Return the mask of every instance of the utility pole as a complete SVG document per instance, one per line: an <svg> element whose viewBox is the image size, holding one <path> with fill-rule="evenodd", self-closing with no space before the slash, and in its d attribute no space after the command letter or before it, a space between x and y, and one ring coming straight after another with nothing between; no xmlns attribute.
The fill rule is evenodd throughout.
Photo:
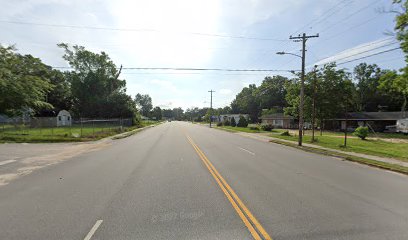
<svg viewBox="0 0 408 240"><path fill-rule="evenodd" d="M216 92L212 90L209 90L211 91L207 91L210 92L211 96L210 105L210 129L212 127L211 123L212 125L212 98L213 92Z"/></svg>
<svg viewBox="0 0 408 240"><path fill-rule="evenodd" d="M312 103L313 107L312 112L312 142L316 141L315 140L315 128L316 110L316 89L317 73L316 75L317 69L317 65L314 66L313 83L313 99Z"/></svg>
<svg viewBox="0 0 408 240"><path fill-rule="evenodd" d="M304 120L303 118L304 98L304 90L305 70L305 61L306 43L307 39L312 38L319 37L319 34L307 36L304 32L302 35L298 35L297 37L292 37L291 35L289 39L293 40L296 42L302 42L302 57L301 55L302 60L302 64L301 83L300 96L299 115L299 134L298 145L302 147L303 127Z"/></svg>

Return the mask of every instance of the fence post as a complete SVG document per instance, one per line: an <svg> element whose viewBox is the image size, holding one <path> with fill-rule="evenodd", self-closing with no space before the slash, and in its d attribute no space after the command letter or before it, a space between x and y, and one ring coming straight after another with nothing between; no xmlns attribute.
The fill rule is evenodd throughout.
<svg viewBox="0 0 408 240"><path fill-rule="evenodd" d="M80 119L80 133L82 139L83 133L83 129L82 116Z"/></svg>
<svg viewBox="0 0 408 240"><path fill-rule="evenodd" d="M95 138L95 131L94 124L94 120L91 120L92 122L93 135Z"/></svg>

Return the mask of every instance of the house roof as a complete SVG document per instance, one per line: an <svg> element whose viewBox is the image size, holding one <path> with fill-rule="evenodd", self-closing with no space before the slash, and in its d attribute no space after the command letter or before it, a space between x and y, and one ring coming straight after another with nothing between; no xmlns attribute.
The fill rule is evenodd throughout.
<svg viewBox="0 0 408 240"><path fill-rule="evenodd" d="M271 114L260 117L260 119L271 120L284 120L288 119L291 120L295 118L292 116L286 115L283 113L273 113L275 114Z"/></svg>
<svg viewBox="0 0 408 240"><path fill-rule="evenodd" d="M241 116L246 117L244 118L248 118L249 116L249 114L219 114L221 115L217 115L222 118L224 117L228 117L232 118L230 117L239 118ZM216 117L218 116L214 116L212 117Z"/></svg>
<svg viewBox="0 0 408 240"><path fill-rule="evenodd" d="M360 121L369 120L373 121L378 120L376 121L396 120L406 118L408 117L408 113L406 111L405 113L400 111L396 112L351 112L347 114L347 119L350 120L362 120ZM336 120L345 120L346 116L343 117L338 119L333 119Z"/></svg>

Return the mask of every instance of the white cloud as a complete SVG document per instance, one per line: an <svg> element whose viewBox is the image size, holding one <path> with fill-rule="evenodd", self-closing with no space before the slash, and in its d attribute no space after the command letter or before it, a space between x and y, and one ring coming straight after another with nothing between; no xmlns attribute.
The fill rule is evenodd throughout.
<svg viewBox="0 0 408 240"><path fill-rule="evenodd" d="M170 91L174 93L178 93L180 92L178 88L173 84L173 82L165 80L154 79L150 81L150 83L154 84L160 87L164 90Z"/></svg>
<svg viewBox="0 0 408 240"><path fill-rule="evenodd" d="M222 89L218 92L220 92L220 94L225 95L229 95L233 92L232 91L231 89Z"/></svg>

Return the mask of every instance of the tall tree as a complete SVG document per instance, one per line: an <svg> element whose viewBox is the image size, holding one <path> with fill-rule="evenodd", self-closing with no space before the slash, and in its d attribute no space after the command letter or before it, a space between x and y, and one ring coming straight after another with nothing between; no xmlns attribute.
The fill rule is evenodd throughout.
<svg viewBox="0 0 408 240"><path fill-rule="evenodd" d="M152 116L157 120L161 120L162 118L162 109L160 107L156 106L153 110L152 112Z"/></svg>
<svg viewBox="0 0 408 240"><path fill-rule="evenodd" d="M25 107L35 110L46 108L52 108L52 105L46 102L46 95L53 87L47 75L51 68L41 62L41 60L30 55L21 55L15 52L15 47L4 47L0 45L0 113L1 113L11 116L19 115Z"/></svg>
<svg viewBox="0 0 408 240"><path fill-rule="evenodd" d="M388 71L382 70L375 64L371 64L361 63L354 68L354 80L356 87L355 102L355 106L357 111L366 111L370 112L375 111L381 111L383 110L394 111L400 108L401 104L401 100L396 98L390 94L386 91L379 88L380 84L380 80L383 75Z"/></svg>
<svg viewBox="0 0 408 240"><path fill-rule="evenodd" d="M257 88L255 84L251 84L247 87L244 87L241 91L241 92L237 94L235 98L232 102L231 105L232 113L239 114L249 114L252 122L257 122L260 111L261 110L259 100L257 97L256 92Z"/></svg>
<svg viewBox="0 0 408 240"><path fill-rule="evenodd" d="M130 99L126 94L126 81L118 79L121 72L105 52L98 53L94 53L85 49L84 47L75 45L71 48L66 44L62 43L57 45L65 50L63 57L70 65L74 70L66 73L66 77L69 79L71 86L71 91L73 99L73 109L76 114L82 117L134 117L137 114L135 109L127 109L133 108L134 104L130 103ZM122 108L130 111L119 111L111 106L116 106L122 103ZM120 101L118 102L111 102L113 101Z"/></svg>
<svg viewBox="0 0 408 240"><path fill-rule="evenodd" d="M177 120L179 121L184 119L184 110L182 108L178 107L179 108L173 108L173 115L176 121Z"/></svg>
<svg viewBox="0 0 408 240"><path fill-rule="evenodd" d="M353 84L348 74L342 69L337 70L335 64L331 63L324 66L315 73L311 72L307 73L305 77L305 87L304 116L307 121L311 121L312 111L313 81L316 81L316 116L320 121L326 119L341 116L347 111L353 111L352 103L352 99L355 89ZM299 79L294 79L286 84L287 93L286 98L288 105L285 109L285 113L296 117L298 116L298 112L300 100L299 95L300 92Z"/></svg>
<svg viewBox="0 0 408 240"><path fill-rule="evenodd" d="M272 77L268 76L263 80L262 84L258 87L256 91L256 95L259 100L262 109L266 109L277 108L283 109L287 105L285 97L286 95L286 91L285 84L289 81L288 78L278 75Z"/></svg>
<svg viewBox="0 0 408 240"><path fill-rule="evenodd" d="M147 94L143 95L139 93L135 96L135 102L137 106L141 111L142 115L148 117L150 112L153 108L152 102L152 98Z"/></svg>
<svg viewBox="0 0 408 240"><path fill-rule="evenodd" d="M379 89L384 92L393 97L394 102L399 102L401 105L400 109L402 110L400 111L406 111L408 99L408 87L407 83L406 78L404 78L405 74L399 74L395 71L386 71L386 73L381 77L380 82Z"/></svg>
<svg viewBox="0 0 408 240"><path fill-rule="evenodd" d="M406 110L408 94L408 64L402 69L402 74L397 74L397 76L392 73L388 73L387 76L384 76L383 83L381 87L383 90L387 86L391 87L387 91L392 91L399 95L401 95L403 99L403 103L401 108L402 112ZM405 61L408 63L408 1L404 0L394 0L394 4L396 4L401 8L396 17L395 30L402 49L405 54ZM395 82L391 84L384 83L390 80L389 79L395 77Z"/></svg>
<svg viewBox="0 0 408 240"><path fill-rule="evenodd" d="M58 70L54 69L49 72L49 77L50 81L54 86L52 90L48 93L47 92L46 98L47 102L53 105L54 109L58 111L63 109L68 111L72 109L73 105L73 101L71 91L71 87L70 83L63 72L62 72Z"/></svg>

